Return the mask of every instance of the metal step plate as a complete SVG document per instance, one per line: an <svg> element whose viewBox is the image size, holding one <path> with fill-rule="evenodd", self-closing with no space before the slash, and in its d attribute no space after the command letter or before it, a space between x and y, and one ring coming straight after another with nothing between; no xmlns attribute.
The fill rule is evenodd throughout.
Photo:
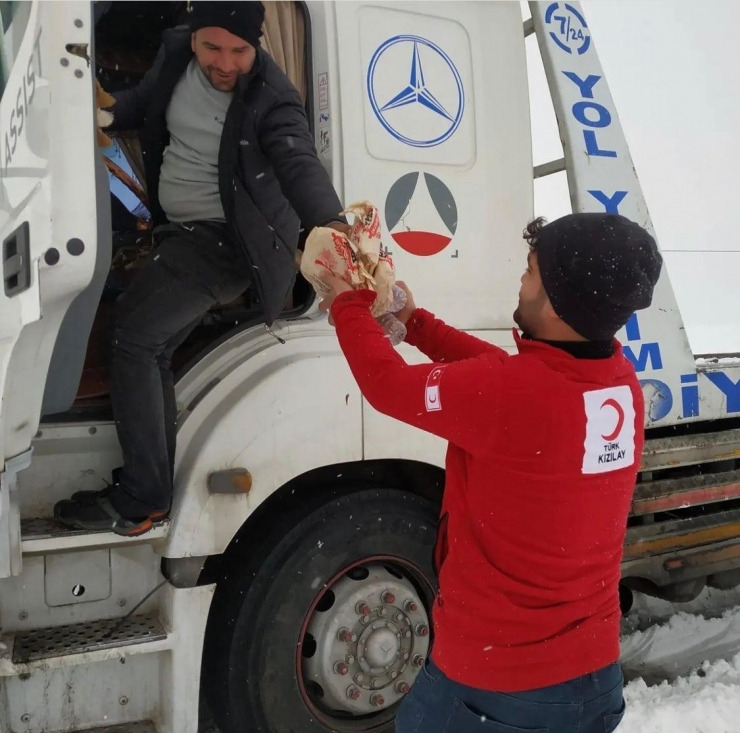
<svg viewBox="0 0 740 733"><path fill-rule="evenodd" d="M74 733L157 733L155 726L149 721L130 723L91 729L87 729L80 731Z"/></svg>
<svg viewBox="0 0 740 733"><path fill-rule="evenodd" d="M78 549L104 547L154 542L167 536L169 520L155 523L150 532L134 537L124 537L109 531L93 531L72 529L52 518L23 518L21 522L22 550L24 555L54 553Z"/></svg>
<svg viewBox="0 0 740 733"><path fill-rule="evenodd" d="M20 632L16 633L12 659L15 664L106 649L145 643L166 638L166 633L155 615L140 615L127 618L112 619Z"/></svg>
<svg viewBox="0 0 740 733"><path fill-rule="evenodd" d="M85 530L77 530L71 529L62 523L52 518L26 518L21 520L21 532L24 539L36 539L49 538L67 535L72 535L91 534L93 533Z"/></svg>

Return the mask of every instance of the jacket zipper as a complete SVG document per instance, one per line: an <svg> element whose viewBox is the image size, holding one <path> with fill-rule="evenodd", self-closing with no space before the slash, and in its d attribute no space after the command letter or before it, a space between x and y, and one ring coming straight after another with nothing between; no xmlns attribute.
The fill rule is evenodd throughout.
<svg viewBox="0 0 740 733"><path fill-rule="evenodd" d="M294 264L295 266L295 257L286 243L277 234L275 230L272 226L268 225L273 233L273 242L275 246L275 249L279 249L281 246L286 252L286 253Z"/></svg>

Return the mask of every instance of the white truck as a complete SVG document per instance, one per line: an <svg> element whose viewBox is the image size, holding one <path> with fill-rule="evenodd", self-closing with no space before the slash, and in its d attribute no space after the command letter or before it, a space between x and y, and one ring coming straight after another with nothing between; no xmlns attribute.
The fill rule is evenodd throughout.
<svg viewBox="0 0 740 733"><path fill-rule="evenodd" d="M147 249L148 234L112 230L110 180L96 138L96 75L133 85L151 60L152 43L185 3L113 2L96 27L100 4L76 0L1 2L0 197L3 287L0 291L0 449L0 733L43 733L63 731L197 733L213 717L223 733L392 732L394 712L431 648L430 609L435 583L431 557L443 481L444 443L375 413L363 400L308 286L298 279L292 303L271 334L265 328L251 289L239 302L210 313L179 355L176 496L171 517L140 538L66 530L51 519L53 503L81 489L98 489L121 460L100 366L100 325L133 260L115 270L124 250ZM267 42L293 60L285 67L304 88L317 148L344 202L368 198L382 209L385 245L420 302L450 323L513 350L512 311L527 250L520 235L533 212L534 180L566 170L574 211L618 211L651 229L650 218L586 20L578 3L532 2L526 20L518 2L308 2L271 5ZM633 588L673 600L689 599L707 585L724 588L740 583L740 359L693 356L665 268L651 308L632 319L620 337L645 386L647 439L622 563L625 606ZM533 166L525 43L539 44L563 145L563 159ZM134 131L118 142L135 162Z"/></svg>

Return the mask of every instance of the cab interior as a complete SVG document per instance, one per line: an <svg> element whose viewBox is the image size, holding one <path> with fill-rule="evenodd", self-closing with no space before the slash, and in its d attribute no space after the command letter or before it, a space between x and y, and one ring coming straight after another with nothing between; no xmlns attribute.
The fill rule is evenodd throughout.
<svg viewBox="0 0 740 733"><path fill-rule="evenodd" d="M116 299L123 293L153 250L152 227L149 212L142 153L137 130L105 131L111 145L99 142L97 148L105 170L99 171L98 196L99 231L98 254L99 266L89 289L78 298L89 302L86 315L81 307L70 309L66 323L62 324L49 371L44 399L43 422L110 419L108 382L105 364L111 317ZM154 62L165 29L188 23L188 2L177 0L116 0L93 2L95 29L93 53L96 77L105 93L112 94L135 86ZM262 45L297 87L305 103L309 123L313 125L310 88L311 70L310 65L309 20L304 2L264 2L266 12ZM245 293L230 304L213 307L174 355L172 366L177 377L202 355L235 331L263 322L262 310L253 288L245 283ZM283 318L300 316L313 302L313 289L299 274L292 293L286 302ZM75 370L69 359L74 350L85 349L84 362ZM306 235L302 230L300 248ZM109 110L115 114L115 104Z"/></svg>

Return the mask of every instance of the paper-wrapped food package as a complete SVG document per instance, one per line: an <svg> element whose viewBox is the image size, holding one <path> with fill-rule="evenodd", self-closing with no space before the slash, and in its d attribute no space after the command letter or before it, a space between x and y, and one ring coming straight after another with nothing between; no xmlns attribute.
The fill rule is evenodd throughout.
<svg viewBox="0 0 740 733"><path fill-rule="evenodd" d="M405 338L405 327L391 315L402 307L405 302L405 293L395 285L395 271L392 259L382 245L380 216L376 207L366 200L349 206L342 214L355 216L349 236L328 227L317 227L308 235L303 253L300 257L300 270L319 296L326 292L326 287L321 278L328 272L340 278L357 289L370 289L378 293L372 308L372 313L379 321L393 342L397 343Z"/></svg>
<svg viewBox="0 0 740 733"><path fill-rule="evenodd" d="M331 228L317 226L308 236L300 262L301 272L312 285L319 296L326 289L321 279L327 270L357 289L367 288L375 291L378 295L371 312L377 316L388 312L392 304L395 275L392 258L384 251L381 239L381 223L377 208L368 202L358 202L349 207L343 214L355 216L349 237Z"/></svg>

